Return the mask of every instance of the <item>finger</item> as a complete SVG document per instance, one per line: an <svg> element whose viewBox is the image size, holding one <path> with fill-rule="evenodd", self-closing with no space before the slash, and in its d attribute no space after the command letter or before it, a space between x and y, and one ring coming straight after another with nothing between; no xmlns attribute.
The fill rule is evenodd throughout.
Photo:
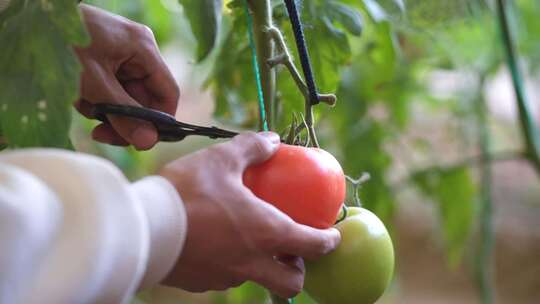
<svg viewBox="0 0 540 304"><path fill-rule="evenodd" d="M257 283L265 287L275 294L283 298L292 298L301 292L303 288L304 278L305 272L303 268L288 265L277 260L272 257L264 257L251 265L247 272L248 279Z"/></svg>
<svg viewBox="0 0 540 304"><path fill-rule="evenodd" d="M82 80L81 95L88 101L92 103L107 102L124 105L139 106L141 105L127 93L119 82L115 75L108 70L103 68L96 62L87 62L85 65L85 70L82 75ZM140 150L145 150L151 148L157 141L157 132L152 124L138 120L109 115L108 118L112 126L119 135L126 141ZM78 104L83 111L87 111L83 102Z"/></svg>
<svg viewBox="0 0 540 304"><path fill-rule="evenodd" d="M87 118L93 118L92 111L92 104L89 102L81 98L74 103L74 107L76 108L78 112Z"/></svg>
<svg viewBox="0 0 540 304"><path fill-rule="evenodd" d="M157 101L150 106L173 115L177 114L176 113L180 96L180 89L169 69L160 57L156 61L157 70L144 80L146 86L156 97Z"/></svg>
<svg viewBox="0 0 540 304"><path fill-rule="evenodd" d="M138 150L149 150L157 143L158 139L157 131L153 125L147 122L140 120L130 118L108 115L108 118L115 131L126 141L132 145Z"/></svg>
<svg viewBox="0 0 540 304"><path fill-rule="evenodd" d="M93 131L93 135L95 140L106 143L110 143L114 142L123 144L125 141L114 129L111 125L107 124L99 124ZM88 101L84 99L79 99L74 104L75 108L84 116L88 118L94 118L93 111L94 105Z"/></svg>
<svg viewBox="0 0 540 304"><path fill-rule="evenodd" d="M158 139L157 131L151 123L140 120L112 115L108 115L108 119L115 130L122 138L134 146L137 150L147 150L153 147L157 143ZM117 103L130 104L128 105L140 106L140 104L131 98L120 84L116 80L113 88L115 95L114 99Z"/></svg>
<svg viewBox="0 0 540 304"><path fill-rule="evenodd" d="M119 146L127 146L130 144L122 138L110 125L106 124L100 124L94 128L92 132L92 138L97 141L103 143ZM75 102L74 106L82 115L88 118L94 118L92 112L93 104L82 98Z"/></svg>
<svg viewBox="0 0 540 304"><path fill-rule="evenodd" d="M263 162L271 157L277 150L280 144L280 137L276 133L270 132L252 133L254 132L246 132L234 137L227 145L226 149L231 149L233 154L237 156L236 159L239 163L239 168L242 172L249 166Z"/></svg>
<svg viewBox="0 0 540 304"><path fill-rule="evenodd" d="M276 254L298 256L311 260L319 258L335 250L341 241L341 236L338 230L334 228L326 229L327 230L317 229L290 221L287 226L281 234L282 238L276 242L268 249L273 251Z"/></svg>
<svg viewBox="0 0 540 304"><path fill-rule="evenodd" d="M93 129L92 134L92 138L97 141L103 143L119 146L129 146L129 143L122 138L110 125L106 124L101 124Z"/></svg>
<svg viewBox="0 0 540 304"><path fill-rule="evenodd" d="M147 38L142 40L141 45L137 50L137 54L128 61L124 63L119 73L120 78L126 80L130 80L134 79L141 80L144 87L152 96L149 100L153 101L148 106L158 110L166 112L172 115L175 115L180 95L180 89L173 76L163 59L153 35L150 29L146 28L146 32L144 34Z"/></svg>
<svg viewBox="0 0 540 304"><path fill-rule="evenodd" d="M209 289L219 291L224 291L229 289L238 287L244 283L245 283L245 280L230 279L230 280L217 283L213 284Z"/></svg>
<svg viewBox="0 0 540 304"><path fill-rule="evenodd" d="M254 217L260 225L258 233L258 246L271 255L299 256L311 260L316 259L329 253L337 248L341 240L340 232L336 228L324 229L319 229L296 223L287 215L272 205L255 196L250 190L246 189L242 192L242 196L246 201L250 205L258 206L261 213Z"/></svg>
<svg viewBox="0 0 540 304"><path fill-rule="evenodd" d="M276 256L275 259L280 262L291 267L293 267L297 268L303 272L305 272L305 267L304 260L300 257L294 256L282 255L280 256Z"/></svg>
<svg viewBox="0 0 540 304"><path fill-rule="evenodd" d="M122 82L122 85L128 94L140 104L144 106L163 111L162 109L156 108L152 106L155 102L156 97L149 92L145 85L143 80L138 79L132 80Z"/></svg>

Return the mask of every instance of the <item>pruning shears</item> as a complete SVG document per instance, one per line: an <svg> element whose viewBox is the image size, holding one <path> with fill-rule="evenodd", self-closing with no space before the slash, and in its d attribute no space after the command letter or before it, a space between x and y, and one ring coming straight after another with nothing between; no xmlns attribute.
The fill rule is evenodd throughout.
<svg viewBox="0 0 540 304"><path fill-rule="evenodd" d="M213 126L209 127L200 126L177 121L175 117L167 113L152 109L134 106L102 103L93 105L92 112L92 116L103 123L110 124L107 115L113 115L138 119L152 123L158 132L158 137L159 141L168 142L175 142L184 140L187 136L194 135L209 137L213 139L226 138L231 138L239 134L238 132L230 131Z"/></svg>

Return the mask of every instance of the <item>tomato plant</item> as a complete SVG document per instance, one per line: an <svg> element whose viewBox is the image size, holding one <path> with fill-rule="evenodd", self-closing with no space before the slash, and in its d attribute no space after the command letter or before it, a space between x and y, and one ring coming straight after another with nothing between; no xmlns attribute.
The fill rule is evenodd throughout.
<svg viewBox="0 0 540 304"><path fill-rule="evenodd" d="M329 153L321 149L296 146L282 144L274 156L264 163L248 168L244 174L244 183L258 197L272 204L299 223L318 228L328 228L334 224L345 198L345 179L343 171L337 160Z"/></svg>
<svg viewBox="0 0 540 304"><path fill-rule="evenodd" d="M294 40L282 0L247 0L254 23L254 31L266 110L271 130L284 131L291 123L291 114L303 112L306 124L312 126L316 118L324 121L319 139L323 147L331 147L346 172L370 171L373 180L360 194L365 206L387 221L392 216L403 184L412 185L435 203L450 264L459 263L473 227L478 223L480 234L475 251L478 283L484 303L489 303L491 253L494 237L490 196L491 164L506 157L490 148L486 92L490 89L489 82L505 64L511 68L519 113L523 145L511 146L510 157L527 160L540 171L540 137L524 89L520 83L520 66L527 66L534 75L540 67L540 7L537 0L494 1L466 0L310 0L302 1L301 17L306 25L306 37L318 86L323 92L337 92L338 104L331 111L302 102L306 95L305 83L293 64L299 61L297 53L285 46ZM0 149L36 146L69 147L70 107L77 95L80 67L70 46L87 44L88 40L74 0L27 1L23 0L0 1L0 136ZM257 128L257 95L247 39L245 0L178 0L184 9L169 10L175 1L128 1L84 0L149 25L161 42L184 35L183 45L194 48L193 57L208 68L207 86L216 96L215 115L228 123L247 128ZM426 159L433 158L433 165L408 161L405 176L396 183L390 179L396 154L387 147L401 141L415 115L409 115L418 103L446 111L459 126L448 128L445 133L461 133L454 146L472 146L458 155L472 154L452 164L423 139L403 147L398 156L419 152ZM454 90L444 97L434 95L426 76L442 70L460 75L464 72L474 77L466 88ZM98 146L106 156L116 161L126 172L144 170L141 157L150 159L156 156ZM474 179L473 169L478 164L482 169L481 184ZM75 122L81 125L82 118L75 116Z"/></svg>
<svg viewBox="0 0 540 304"><path fill-rule="evenodd" d="M355 207L350 207L346 218L335 226L342 234L342 241L336 250L328 255L316 261L306 261L306 275L305 288L309 295L322 304L373 304L384 293L392 278L394 267L394 252L391 239L384 225L376 215L366 209Z"/></svg>

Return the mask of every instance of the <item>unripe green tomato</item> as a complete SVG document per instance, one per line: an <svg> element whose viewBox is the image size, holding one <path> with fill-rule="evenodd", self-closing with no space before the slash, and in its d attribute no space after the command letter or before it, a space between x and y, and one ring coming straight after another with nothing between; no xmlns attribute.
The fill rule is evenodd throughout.
<svg viewBox="0 0 540 304"><path fill-rule="evenodd" d="M336 250L316 261L306 261L305 291L320 304L373 304L380 298L388 286L393 276L394 264L394 253L392 241L382 221L373 213L363 208L351 207L348 210L347 218L335 226L341 233L342 241Z"/></svg>

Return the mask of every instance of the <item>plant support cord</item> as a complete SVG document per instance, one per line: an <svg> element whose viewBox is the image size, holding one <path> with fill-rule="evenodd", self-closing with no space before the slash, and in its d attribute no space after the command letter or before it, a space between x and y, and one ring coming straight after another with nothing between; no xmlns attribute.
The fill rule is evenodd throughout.
<svg viewBox="0 0 540 304"><path fill-rule="evenodd" d="M293 30L298 50L301 63L309 93L310 101L313 106L319 103L319 96L316 85L310 61L309 53L306 44L303 26L301 22L298 10L296 3L296 0L284 0L286 5L290 20Z"/></svg>
<svg viewBox="0 0 540 304"><path fill-rule="evenodd" d="M257 53L255 44L253 22L253 18L251 14L249 9L248 0L245 0L245 9L248 25L248 30L249 42L252 54L252 63L256 81L257 90L259 106L263 129L265 131L269 131L268 123L266 115L266 111L265 107L263 90L262 86L261 75L258 63Z"/></svg>

